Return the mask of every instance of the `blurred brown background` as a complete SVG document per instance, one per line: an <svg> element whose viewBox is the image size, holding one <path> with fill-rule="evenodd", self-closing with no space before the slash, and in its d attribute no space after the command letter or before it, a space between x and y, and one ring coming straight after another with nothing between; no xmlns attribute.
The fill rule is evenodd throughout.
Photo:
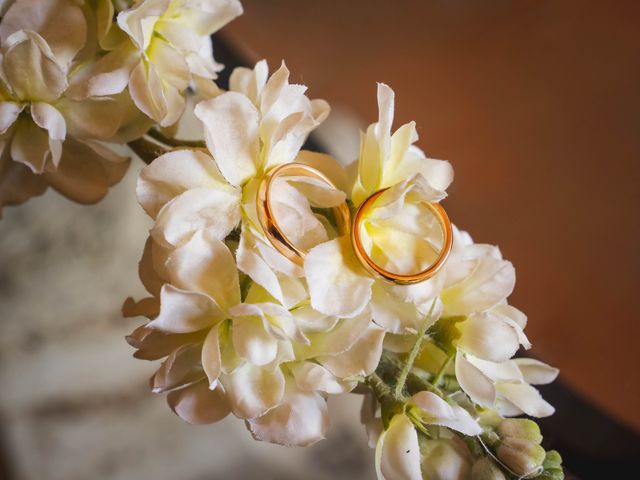
<svg viewBox="0 0 640 480"><path fill-rule="evenodd" d="M376 120L375 81L383 81L396 90L396 126L416 119L420 136L419 145L432 157L451 160L457 175L446 204L454 221L478 241L497 244L517 268L518 283L511 301L529 315L528 335L534 344L534 354L561 368L562 380L625 423L640 430L639 333L640 221L640 2L633 0L604 1L566 0L330 1L246 0L244 15L225 29L225 36L250 59L266 58L273 69L285 58L294 80L309 85L312 96L327 99L335 109L347 109L365 125Z"/></svg>

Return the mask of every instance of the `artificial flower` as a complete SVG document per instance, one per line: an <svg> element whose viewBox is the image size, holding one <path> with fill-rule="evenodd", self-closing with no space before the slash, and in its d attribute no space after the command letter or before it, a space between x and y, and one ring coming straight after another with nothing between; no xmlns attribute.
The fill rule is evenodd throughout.
<svg viewBox="0 0 640 480"><path fill-rule="evenodd" d="M121 127L123 119L120 102L109 98L89 98L77 100L68 96L68 89L73 73L74 58L85 44L87 33L86 20L82 10L72 0L57 0L44 4L30 0L18 0L10 7L0 23L0 40L2 47L0 94L0 135L2 151L0 173L2 183L12 183L11 188L3 193L2 205L19 203L34 195L41 194L49 184L73 200L85 203L95 202L104 196L108 188L119 180L126 171L128 164L127 158L114 152L101 142L111 140Z"/></svg>
<svg viewBox="0 0 640 480"><path fill-rule="evenodd" d="M138 0L131 7L117 14L118 32L110 24L115 10L111 2L103 3L98 13L98 24L102 26L99 39L106 53L84 64L74 87L75 94L81 96L93 96L112 95L122 92L128 86L131 97L138 108L162 127L173 125L181 116L185 107L185 91L190 85L215 90L212 85L208 85L222 67L214 61L210 36L243 12L239 0Z"/></svg>
<svg viewBox="0 0 640 480"><path fill-rule="evenodd" d="M266 61L260 61L253 70L239 67L231 74L230 91L196 106L195 113L203 124L209 152L181 149L163 155L142 171L137 187L138 200L155 222L152 234L157 243L166 248L176 248L197 230L207 230L221 240L242 224L238 261L238 267L287 307L298 303L304 294L298 277L303 275L302 269L279 254L266 240L258 223L255 202L258 185L268 170L280 164L295 161L319 165L318 157L322 158L330 176L338 176L342 173L330 157L300 150L309 133L328 116L328 105L323 100L310 100L305 94L305 86L288 84L289 72L284 64L269 78ZM292 240L311 246L326 240L326 230L311 210L310 200L289 184L300 180L292 178L275 183L273 199L275 213ZM344 193L325 189L318 206L331 207L344 200Z"/></svg>
<svg viewBox="0 0 640 480"><path fill-rule="evenodd" d="M377 201L372 211L365 217L362 227L363 244L374 261L383 268L402 274L419 271L431 264L438 252L437 244L442 242L437 223L424 203L441 201L453 177L451 166L445 161L429 159L413 144L417 139L414 122L404 125L391 136L391 127L394 111L394 93L387 85L378 84L379 120L368 128L361 136L360 156L358 160L359 175L352 189L352 200L357 207L368 196L381 189L388 188ZM444 277L439 275L419 284L408 286L390 285L373 277L362 268L354 254L349 239L340 237L321 244L311 250L305 260L305 273L309 286L313 308L324 313L346 317L359 315L369 304L374 321L391 333L412 334L419 330L433 300L437 297ZM438 315L432 315L430 320L435 321Z"/></svg>
<svg viewBox="0 0 640 480"><path fill-rule="evenodd" d="M150 238L141 265L141 276L154 295L137 303L128 301L124 308L126 315L146 315L152 320L135 331L128 339L138 350L137 357L152 359L168 356L152 380L152 388L156 393L171 392L167 400L177 414L192 423L209 423L220 419L229 412L247 420L247 425L257 439L290 445L307 445L324 437L328 423L324 395L349 391L355 387L355 377L370 374L377 366L382 347L383 332L364 318L353 326L353 320L312 322L309 317L315 315L303 306L289 310L276 303L261 287L253 283L245 297L241 299L239 274L231 252L223 242L202 232L196 232L189 241L169 255L162 270L168 277L163 279L154 271ZM199 413L209 401L214 414L208 416Z"/></svg>
<svg viewBox="0 0 640 480"><path fill-rule="evenodd" d="M464 445L459 444L457 439L446 433L447 428L472 436L480 434L482 430L478 424L465 409L457 405L450 405L444 400L432 392L424 391L411 397L407 403L408 412L393 416L388 426L380 435L376 444L376 469L380 480L394 480L398 479L415 480L427 479L431 480L462 479L466 478L470 469L470 456ZM415 422L420 426L434 425L445 427L445 432L430 440L421 437Z"/></svg>

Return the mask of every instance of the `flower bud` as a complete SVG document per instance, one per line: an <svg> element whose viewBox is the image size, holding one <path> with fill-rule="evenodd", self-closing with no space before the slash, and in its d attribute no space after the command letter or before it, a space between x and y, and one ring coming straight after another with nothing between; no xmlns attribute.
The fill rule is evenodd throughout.
<svg viewBox="0 0 640 480"><path fill-rule="evenodd" d="M497 450L497 457L514 472L519 475L525 475L533 472L541 466L545 458L546 452L541 446L530 441L525 438L508 437L502 441Z"/></svg>
<svg viewBox="0 0 640 480"><path fill-rule="evenodd" d="M511 438L517 438L526 440L530 443L537 445L541 443L543 437L540 432L539 426L533 421L526 419L506 419L501 422L497 428L497 432L502 439Z"/></svg>
<svg viewBox="0 0 640 480"><path fill-rule="evenodd" d="M506 477L499 467L490 459L487 457L483 457L474 463L472 470L471 480L506 480Z"/></svg>

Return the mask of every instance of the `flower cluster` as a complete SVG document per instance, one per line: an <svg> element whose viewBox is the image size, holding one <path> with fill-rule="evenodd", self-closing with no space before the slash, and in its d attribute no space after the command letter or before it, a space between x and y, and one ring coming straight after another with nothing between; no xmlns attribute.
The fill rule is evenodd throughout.
<svg viewBox="0 0 640 480"><path fill-rule="evenodd" d="M119 181L127 170L129 159L123 148L116 148L142 136L154 123L161 127L173 126L184 112L187 90L196 90L203 95L213 95L218 91L213 81L222 66L213 61L210 35L243 12L238 0L140 0L133 2L101 0L16 0L2 3L0 31L0 207L17 204L42 193L50 186L76 202L93 203L103 198L109 187Z"/></svg>
<svg viewBox="0 0 640 480"><path fill-rule="evenodd" d="M378 84L379 119L362 134L358 162L344 168L330 156L302 149L307 137L330 113L326 101L309 99L304 86L289 84L289 72L284 64L270 76L265 60L252 69L238 68L231 73L229 90L197 104L195 114L202 123L207 149L182 147L165 152L142 170L137 186L138 201L154 221L140 264L140 277L151 296L136 302L129 298L122 309L127 316L144 315L150 319L128 337L139 359L165 359L150 381L154 392L165 393L172 410L189 423L212 423L231 413L244 420L255 439L287 445L309 445L324 437L328 424L327 395L357 390L366 392L362 414L375 454L380 479L441 479L483 478L506 478L510 475L561 475L555 452L545 452L538 443L510 435L511 449L499 433L507 428L508 417L524 414L540 418L554 411L532 385L548 383L557 376L557 370L533 359L511 359L520 347L530 348L524 329L527 316L506 302L515 284L515 271L496 247L474 243L468 234L453 227L453 249L443 268L430 279L411 285L391 284L370 274L358 261L348 235L341 235L330 210L346 201L353 213L371 194L385 189L362 222L363 243L372 260L389 271L408 273L428 267L439 252L444 236L427 205L442 201L454 176L449 162L428 158L416 145L416 127L412 121L393 132L394 92L386 85ZM289 240L306 253L303 263L295 263L275 249L262 228L255 202L260 185L272 169L290 162L311 166L332 180L333 186L301 176L277 177L271 196L273 214Z"/></svg>

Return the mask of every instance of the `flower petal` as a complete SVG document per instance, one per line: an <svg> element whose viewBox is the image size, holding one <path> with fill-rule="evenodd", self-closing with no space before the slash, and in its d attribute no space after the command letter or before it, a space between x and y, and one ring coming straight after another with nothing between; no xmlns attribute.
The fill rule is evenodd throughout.
<svg viewBox="0 0 640 480"><path fill-rule="evenodd" d="M288 381L287 390L280 404L260 417L251 419L247 422L253 436L256 440L269 442L287 446L309 446L324 438L329 424L329 415L325 400L319 394L300 391L296 388L292 381Z"/></svg>
<svg viewBox="0 0 640 480"><path fill-rule="evenodd" d="M513 360L520 370L523 376L525 382L534 385L548 384L555 380L559 373L559 369L550 366L535 359L529 358L519 358Z"/></svg>
<svg viewBox="0 0 640 480"><path fill-rule="evenodd" d="M323 356L337 355L346 351L353 346L358 339L366 332L370 323L370 315L367 310L361 314L351 319L341 319L334 328L326 332L314 333L309 333L307 336L310 342L308 345L295 345L296 358L300 360L316 357Z"/></svg>
<svg viewBox="0 0 640 480"><path fill-rule="evenodd" d="M218 239L205 236L203 232L196 232L189 241L172 253L167 260L166 266L172 279L173 284L182 289L206 294L213 298L218 305L224 311L240 302L240 291L238 273L233 256L226 245Z"/></svg>
<svg viewBox="0 0 640 480"><path fill-rule="evenodd" d="M463 352L457 352L455 362L455 370L456 378L464 392L470 397L472 401L484 407L488 408L494 405L496 397L496 390L492 381L488 378L476 367L468 361Z"/></svg>
<svg viewBox="0 0 640 480"><path fill-rule="evenodd" d="M474 260L475 266L470 275L460 282L444 290L442 296L445 309L444 314L448 316L463 315L486 310L501 302L512 293L515 283L515 271L511 263L502 259L500 252L496 247L473 245L465 249Z"/></svg>
<svg viewBox="0 0 640 480"><path fill-rule="evenodd" d="M394 101L395 95L392 89L382 83L378 83L377 90L378 112L378 122L369 126L366 132L361 138L360 155L358 164L359 172L359 181L364 191L362 195L354 195L354 200L357 205L363 201L366 197L379 189L381 184L385 160L389 152L391 139L390 132L394 114Z"/></svg>
<svg viewBox="0 0 640 480"><path fill-rule="evenodd" d="M170 0L146 0L148 1L138 2L131 8L120 12L117 17L118 26L129 35L140 51L145 51L148 47L152 37L155 21L166 12L170 4Z"/></svg>
<svg viewBox="0 0 640 480"><path fill-rule="evenodd" d="M18 31L5 40L5 46L6 50L2 61L5 75L15 95L22 100L52 102L59 98L67 87L66 76L62 68L56 61L46 42L35 32Z"/></svg>
<svg viewBox="0 0 640 480"><path fill-rule="evenodd" d="M78 101L63 98L55 105L63 115L68 127L69 135L78 138L85 139L108 140L116 133L122 122L122 114L119 103L109 98L89 99Z"/></svg>
<svg viewBox="0 0 640 480"><path fill-rule="evenodd" d="M200 365L201 344L185 344L180 346L170 354L160 367L151 380L151 385L153 393L162 393L170 390L188 385L202 379L203 375Z"/></svg>
<svg viewBox="0 0 640 480"><path fill-rule="evenodd" d="M222 367L221 353L219 339L219 327L218 325L210 329L203 343L201 354L201 363L208 380L210 389L212 390L216 388Z"/></svg>
<svg viewBox="0 0 640 480"><path fill-rule="evenodd" d="M327 232L322 224L312 211L308 200L302 192L280 177L273 182L271 197L271 203L273 210L273 214L283 232L293 244L306 251L319 244L328 241Z"/></svg>
<svg viewBox="0 0 640 480"><path fill-rule="evenodd" d="M21 204L30 198L42 194L47 189L48 185L43 176L34 174L31 170L24 165L11 160L9 152L5 151L1 153L0 164L0 217L1 219L2 209L5 206Z"/></svg>
<svg viewBox="0 0 640 480"><path fill-rule="evenodd" d="M305 257L304 268L311 298L311 304L313 308L327 315L349 318L354 317L364 310L371 297L371 287L374 281L362 268L352 251L347 237L341 237L319 245L310 250Z"/></svg>
<svg viewBox="0 0 640 480"><path fill-rule="evenodd" d="M498 383L496 387L499 394L522 410L527 415L539 418L546 417L552 415L555 411L554 407L544 400L537 389L527 384L519 383Z"/></svg>
<svg viewBox="0 0 640 480"><path fill-rule="evenodd" d="M482 433L482 429L479 425L464 408L457 405L450 405L438 395L428 391L424 391L416 394L411 397L411 401L423 411L425 415L424 419L426 423L445 426L470 436L474 436Z"/></svg>
<svg viewBox="0 0 640 480"><path fill-rule="evenodd" d="M322 366L311 362L298 362L292 369L292 373L299 389L306 392L313 392L318 391L330 394L338 394L350 392L355 386L357 382L348 382L342 381L335 376L328 370Z"/></svg>
<svg viewBox="0 0 640 480"><path fill-rule="evenodd" d="M302 163L310 166L320 171L329 178L339 191L348 192L350 186L348 176L344 166L333 157L326 154L305 150L301 150L296 157L294 161L297 163Z"/></svg>
<svg viewBox="0 0 640 480"><path fill-rule="evenodd" d="M4 44L10 35L20 30L37 32L48 43L59 62L63 65L69 64L74 57L85 44L87 33L87 25L82 10L71 0L49 0L45 2L38 0L21 0L14 3L3 18L0 24L0 39Z"/></svg>
<svg viewBox="0 0 640 480"><path fill-rule="evenodd" d="M54 107L46 103L36 102L31 104L31 108L30 109L32 118L35 124L47 131L50 139L57 140L64 140L66 136L66 123L61 113Z"/></svg>
<svg viewBox="0 0 640 480"><path fill-rule="evenodd" d="M420 451L417 432L408 417L402 414L393 417L387 429L380 437L376 446L376 469L379 480L422 480L420 461Z"/></svg>
<svg viewBox="0 0 640 480"><path fill-rule="evenodd" d="M266 60L260 60L255 65L253 69L242 67L235 68L231 73L229 81L229 86L231 91L242 93L250 99L254 105L257 105L268 77L268 66Z"/></svg>
<svg viewBox="0 0 640 480"><path fill-rule="evenodd" d="M161 308L159 316L149 323L149 327L155 328L170 333L185 333L197 331L211 326L223 319L225 315L212 299L206 295L200 293L181 290L169 284L164 284L161 290Z"/></svg>
<svg viewBox="0 0 640 480"><path fill-rule="evenodd" d="M275 359L278 351L278 341L266 331L261 320L255 317L242 317L234 319L232 329L232 337L234 346L236 351L240 357L255 365L262 366L269 364Z"/></svg>
<svg viewBox="0 0 640 480"><path fill-rule="evenodd" d="M206 380L176 391L170 392L167 398L167 401L171 409L181 418L191 424L197 425L214 423L224 418L231 412L228 403L220 388L213 390L208 389Z"/></svg>
<svg viewBox="0 0 640 480"><path fill-rule="evenodd" d="M142 60L132 69L129 81L129 93L136 106L146 115L157 123L161 123L168 113L167 103L162 82L154 65Z"/></svg>
<svg viewBox="0 0 640 480"><path fill-rule="evenodd" d="M468 480L476 477L471 477L471 466L472 458L467 447L459 437L454 437L449 439L427 440L421 445L423 450L422 465L423 478L431 480Z"/></svg>
<svg viewBox="0 0 640 480"><path fill-rule="evenodd" d="M88 142L80 142L70 138L65 141L60 164L55 172L45 172L45 176L52 187L65 196L79 203L94 203L102 199L108 191L109 187L120 180L126 172L130 163L128 159L123 162L113 162L102 156L106 154L104 146L97 147Z"/></svg>
<svg viewBox="0 0 640 480"><path fill-rule="evenodd" d="M189 239L195 231L205 231L208 237L224 240L227 236L240 222L240 197L238 191L227 189L220 190L211 188L196 188L184 192L170 201L160 210L151 233L156 241L167 246L179 246Z"/></svg>
<svg viewBox="0 0 640 480"><path fill-rule="evenodd" d="M515 354L519 347L519 340L516 331L507 323L503 321L501 317L490 312L474 313L458 325L461 334L457 344L459 348L474 355L479 358L495 362L500 362L508 360Z"/></svg>
<svg viewBox="0 0 640 480"><path fill-rule="evenodd" d="M16 121L19 115L24 109L24 105L16 102L6 101L2 101L0 104L0 135L5 133Z"/></svg>
<svg viewBox="0 0 640 480"><path fill-rule="evenodd" d="M453 181L454 175L453 166L447 161L428 158L416 145L411 145L404 151L404 155L398 163L395 168L389 170L390 175L385 180L391 184L396 183L417 173L427 180L432 187L438 190L445 191Z"/></svg>
<svg viewBox="0 0 640 480"><path fill-rule="evenodd" d="M166 356L180 346L189 343L203 342L205 334L201 331L187 334L169 334L153 328L149 328L147 323L134 330L131 334L126 337L126 341L137 350L134 354L135 358L147 360L156 360Z"/></svg>
<svg viewBox="0 0 640 480"><path fill-rule="evenodd" d="M281 284L278 276L261 256L255 245L255 238L248 228L243 228L238 248L236 252L236 259L239 270L246 274L255 282L262 287L272 296L281 303L287 307L293 306L285 297L285 290Z"/></svg>
<svg viewBox="0 0 640 480"><path fill-rule="evenodd" d="M152 40L151 44L146 53L148 58L156 67L159 77L165 82L175 87L178 91L182 91L189 86L190 78L189 68L183 55L178 52L169 42L157 37Z"/></svg>
<svg viewBox="0 0 640 480"><path fill-rule="evenodd" d="M387 332L395 334L403 334L416 333L423 320L423 316L419 311L416 305L412 303L404 301L393 294L394 292L381 282L375 282L372 287L371 309L373 320ZM438 317L434 315L434 321Z"/></svg>
<svg viewBox="0 0 640 480"><path fill-rule="evenodd" d="M89 97L97 97L119 94L128 86L132 70L138 65L140 59L139 54L131 42L123 42L103 56L79 66L70 80L71 84L66 92L69 97L76 99L85 99Z"/></svg>
<svg viewBox="0 0 640 480"><path fill-rule="evenodd" d="M214 161L211 156L198 150L182 149L169 152L158 157L149 165L143 168L139 176L136 188L137 200L151 217L155 218L162 207L173 198L190 189L197 188L227 189L232 190L220 173Z"/></svg>
<svg viewBox="0 0 640 480"><path fill-rule="evenodd" d="M340 378L346 378L356 376L367 376L374 372L380 360L385 332L380 328L371 323L364 334L346 351L332 356L319 357L318 361L332 373Z"/></svg>
<svg viewBox="0 0 640 480"><path fill-rule="evenodd" d="M30 168L33 173L40 174L46 169L55 170L59 162L61 154L61 141L50 139L46 131L40 128L29 118L20 118L16 124L15 132L11 144L11 156L14 161L21 163Z"/></svg>
<svg viewBox="0 0 640 480"><path fill-rule="evenodd" d="M259 144L258 129L258 122L259 114L256 108L246 96L235 92L228 92L213 99L200 102L195 108L195 114L204 124L207 145L224 177L233 185L240 186L256 174Z"/></svg>
<svg viewBox="0 0 640 480"><path fill-rule="evenodd" d="M221 377L221 381L230 401L234 414L243 419L252 419L264 415L267 411L280 403L283 397L285 388L285 378L280 368L260 367L250 363L246 363L229 374Z"/></svg>

